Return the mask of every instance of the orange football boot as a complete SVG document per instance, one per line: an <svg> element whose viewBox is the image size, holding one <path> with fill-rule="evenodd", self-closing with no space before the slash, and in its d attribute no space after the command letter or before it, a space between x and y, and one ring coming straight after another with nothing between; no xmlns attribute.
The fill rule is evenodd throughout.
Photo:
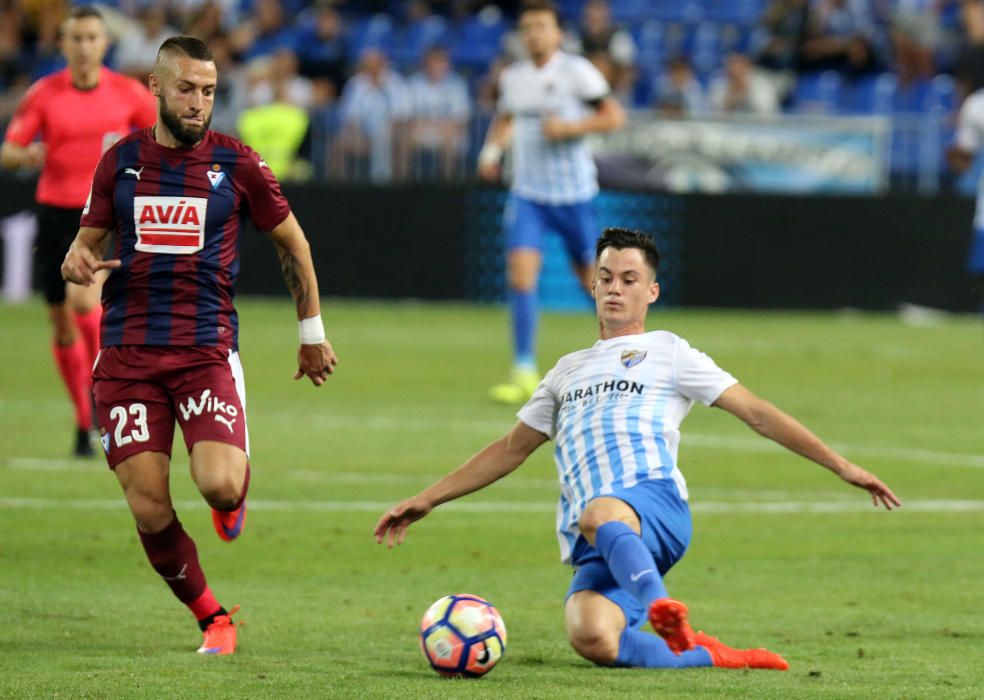
<svg viewBox="0 0 984 700"><path fill-rule="evenodd" d="M214 527L219 537L224 541L229 542L235 539L240 535L245 524L246 516L246 501L244 500L238 509L231 511L220 511L212 508L212 518Z"/></svg>
<svg viewBox="0 0 984 700"><path fill-rule="evenodd" d="M767 669L784 671L789 668L788 662L781 656L763 648L749 649L737 649L726 646L717 639L702 632L697 632L695 636L696 644L705 648L709 653L715 667L742 669Z"/></svg>
<svg viewBox="0 0 984 700"><path fill-rule="evenodd" d="M664 639L672 652L678 655L685 651L693 649L695 645L694 632L688 621L688 610L685 604L670 598L662 598L654 601L650 606L648 613L649 620L655 632Z"/></svg>
<svg viewBox="0 0 984 700"><path fill-rule="evenodd" d="M218 615L203 633L203 643L196 653L212 655L226 655L233 654L236 646L237 634L236 624L230 618L238 611L240 606L236 605L225 615Z"/></svg>

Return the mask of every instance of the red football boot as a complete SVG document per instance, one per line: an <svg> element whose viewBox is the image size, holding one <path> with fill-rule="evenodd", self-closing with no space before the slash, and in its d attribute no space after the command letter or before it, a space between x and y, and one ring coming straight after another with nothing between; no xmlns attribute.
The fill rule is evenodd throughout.
<svg viewBox="0 0 984 700"><path fill-rule="evenodd" d="M715 667L742 669L766 669L786 671L789 667L788 662L779 655L763 648L749 649L736 649L727 646L715 638L698 631L695 636L696 644L707 649Z"/></svg>
<svg viewBox="0 0 984 700"><path fill-rule="evenodd" d="M649 620L655 632L661 636L666 642L671 651L678 655L685 651L693 649L695 645L694 632L688 621L688 610L685 604L670 598L660 598L651 604L648 613Z"/></svg>

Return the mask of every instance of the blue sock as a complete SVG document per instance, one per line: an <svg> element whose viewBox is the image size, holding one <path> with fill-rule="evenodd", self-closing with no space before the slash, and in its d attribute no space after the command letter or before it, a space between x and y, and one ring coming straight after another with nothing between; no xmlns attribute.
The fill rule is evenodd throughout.
<svg viewBox="0 0 984 700"><path fill-rule="evenodd" d="M514 366L535 372L536 362L534 345L537 323L537 294L535 290L525 291L510 290L509 295L512 325L514 349Z"/></svg>
<svg viewBox="0 0 984 700"><path fill-rule="evenodd" d="M622 633L615 665L624 667L665 668L681 668L714 666L709 652L703 647L698 646L677 656L671 651L664 640L656 635L643 632L637 629L626 628Z"/></svg>
<svg viewBox="0 0 984 700"><path fill-rule="evenodd" d="M640 536L625 523L618 521L610 521L598 528L594 546L604 559L610 571L620 587L628 592L647 609L655 599L669 597L652 554L648 549Z"/></svg>

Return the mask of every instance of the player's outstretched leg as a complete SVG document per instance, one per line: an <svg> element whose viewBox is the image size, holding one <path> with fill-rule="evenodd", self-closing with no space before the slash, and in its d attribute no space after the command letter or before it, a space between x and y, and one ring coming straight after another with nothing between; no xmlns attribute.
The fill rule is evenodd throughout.
<svg viewBox="0 0 984 700"><path fill-rule="evenodd" d="M654 629L665 640L672 651L678 654L694 648L694 633L687 619L687 608L683 603L670 599L653 555L637 531L640 526L636 514L628 504L618 499L605 497L591 501L579 520L582 533L601 555L618 585L632 595L648 613Z"/></svg>
<svg viewBox="0 0 984 700"><path fill-rule="evenodd" d="M236 539L241 533L245 525L247 508L246 499L250 478L250 468L247 462L243 486L238 501L229 509L223 510L212 506L212 515L213 525L219 537L224 541L230 542Z"/></svg>
<svg viewBox="0 0 984 700"><path fill-rule="evenodd" d="M699 647L678 654L671 651L663 639L630 626L627 620L628 613L612 600L594 590L580 590L570 595L565 607L568 637L572 646L582 657L599 665L610 666L670 669L713 666L712 657L708 651ZM641 611L637 606L636 611L641 619Z"/></svg>
<svg viewBox="0 0 984 700"><path fill-rule="evenodd" d="M628 620L636 614L595 590L580 590L570 595L565 606L568 638L573 648L585 659L604 666L674 669L712 666L722 668L787 670L789 664L779 655L764 649L741 650L728 647L715 638L700 632L695 635L696 647L678 654L672 651L664 639L644 632L631 625L640 623L639 619Z"/></svg>
<svg viewBox="0 0 984 700"><path fill-rule="evenodd" d="M707 649L715 667L743 669L744 668L754 669L787 670L789 666L788 662L780 655L763 648L749 649L737 649L726 646L718 640L701 631L696 633L695 640L699 648Z"/></svg>

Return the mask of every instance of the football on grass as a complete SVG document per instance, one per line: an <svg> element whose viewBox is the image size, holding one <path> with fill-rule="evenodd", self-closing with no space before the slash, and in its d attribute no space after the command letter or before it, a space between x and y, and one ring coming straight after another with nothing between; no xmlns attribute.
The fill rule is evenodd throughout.
<svg viewBox="0 0 984 700"><path fill-rule="evenodd" d="M420 637L423 653L434 670L442 675L450 677L479 677L490 671L501 658L506 646L506 630L501 616L493 605L479 596L468 594L455 594L442 597L433 603L424 614L420 628Z"/></svg>

